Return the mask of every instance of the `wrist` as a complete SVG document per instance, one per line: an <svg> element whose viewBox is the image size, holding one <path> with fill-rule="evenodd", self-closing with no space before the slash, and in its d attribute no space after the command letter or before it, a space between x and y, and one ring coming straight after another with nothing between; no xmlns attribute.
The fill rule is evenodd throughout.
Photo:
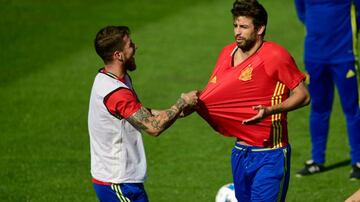
<svg viewBox="0 0 360 202"><path fill-rule="evenodd" d="M186 107L186 103L184 99L181 97L176 101L175 107L180 111L181 111Z"/></svg>
<svg viewBox="0 0 360 202"><path fill-rule="evenodd" d="M270 115L281 113L281 108L273 106L271 107L269 107L269 111Z"/></svg>
<svg viewBox="0 0 360 202"><path fill-rule="evenodd" d="M267 115L271 115L275 114L275 109L272 107L266 107Z"/></svg>

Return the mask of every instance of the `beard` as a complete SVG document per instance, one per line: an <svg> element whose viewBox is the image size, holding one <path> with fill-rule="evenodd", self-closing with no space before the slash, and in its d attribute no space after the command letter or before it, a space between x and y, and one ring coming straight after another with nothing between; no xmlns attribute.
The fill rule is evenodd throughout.
<svg viewBox="0 0 360 202"><path fill-rule="evenodd" d="M255 45L256 41L256 35L254 34L252 35L248 38L246 40L246 38L239 42L237 42L237 46L244 52L248 51ZM239 37L237 36L234 38L236 39Z"/></svg>
<svg viewBox="0 0 360 202"><path fill-rule="evenodd" d="M134 71L136 68L135 58L133 56L132 58L126 61L125 66L126 70L130 71Z"/></svg>

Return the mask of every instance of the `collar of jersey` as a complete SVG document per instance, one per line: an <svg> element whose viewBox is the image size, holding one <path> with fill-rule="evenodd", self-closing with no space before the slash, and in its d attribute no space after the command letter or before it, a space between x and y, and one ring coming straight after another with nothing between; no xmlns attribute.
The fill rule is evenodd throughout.
<svg viewBox="0 0 360 202"><path fill-rule="evenodd" d="M125 78L124 76L122 79L121 79L111 72L106 71L106 70L107 69L103 68L99 70L101 71L100 72L105 74L111 77L112 78L113 78L122 82L124 82Z"/></svg>

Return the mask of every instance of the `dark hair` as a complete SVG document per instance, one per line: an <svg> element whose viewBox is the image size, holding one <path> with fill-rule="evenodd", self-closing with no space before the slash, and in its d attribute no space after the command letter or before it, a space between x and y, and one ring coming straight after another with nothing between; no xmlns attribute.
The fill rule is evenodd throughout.
<svg viewBox="0 0 360 202"><path fill-rule="evenodd" d="M124 44L123 38L130 35L130 29L126 26L109 26L102 28L97 34L94 42L95 46L95 49L98 55L101 57L105 64L106 64L112 61L112 56L115 51L119 51L123 50Z"/></svg>
<svg viewBox="0 0 360 202"><path fill-rule="evenodd" d="M266 26L268 17L267 13L264 7L256 0L236 0L233 4L233 9L232 7L231 12L232 14L234 19L240 16L244 16L253 18L253 21L255 28L259 28L261 26Z"/></svg>

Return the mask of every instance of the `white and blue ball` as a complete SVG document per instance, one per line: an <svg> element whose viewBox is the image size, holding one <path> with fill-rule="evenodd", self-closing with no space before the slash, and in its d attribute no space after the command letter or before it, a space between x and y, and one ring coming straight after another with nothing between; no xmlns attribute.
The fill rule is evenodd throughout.
<svg viewBox="0 0 360 202"><path fill-rule="evenodd" d="M215 202L237 202L237 200L235 196L235 192L234 185L233 183L230 183L223 186L218 190L215 200Z"/></svg>

